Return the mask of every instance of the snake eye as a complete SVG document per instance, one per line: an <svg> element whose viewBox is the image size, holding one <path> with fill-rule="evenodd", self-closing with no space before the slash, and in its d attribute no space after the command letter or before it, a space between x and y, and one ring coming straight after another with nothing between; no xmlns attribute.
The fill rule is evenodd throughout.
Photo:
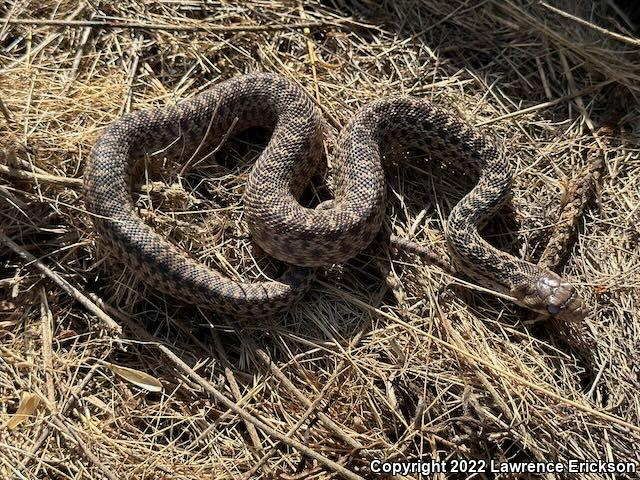
<svg viewBox="0 0 640 480"><path fill-rule="evenodd" d="M548 305L547 309L549 313L553 315L556 315L561 312L561 308L556 305Z"/></svg>

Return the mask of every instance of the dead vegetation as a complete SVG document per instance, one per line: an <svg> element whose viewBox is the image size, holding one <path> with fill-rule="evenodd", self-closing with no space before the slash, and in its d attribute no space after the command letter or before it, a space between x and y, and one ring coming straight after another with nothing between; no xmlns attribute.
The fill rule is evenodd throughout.
<svg viewBox="0 0 640 480"><path fill-rule="evenodd" d="M512 461L587 459L639 462L640 261L640 158L639 139L640 43L626 17L606 1L404 1L240 2L188 0L101 2L6 0L0 7L0 477L5 478L284 478L370 478L369 460L479 458ZM375 248L345 265L322 271L304 301L285 318L240 324L194 309L141 284L107 252L94 233L82 201L82 168L100 130L124 111L174 103L228 77L255 71L275 71L300 83L314 96L328 118L327 147L329 158L336 132L362 103L394 92L419 95L448 106L505 142L517 173L511 205L486 230L493 244L538 262L553 232L570 184L587 168L597 166L596 192L577 222L579 235L570 245L563 273L577 283L592 312L577 330L554 325L429 265ZM250 163L264 145L263 136L230 139L216 159L182 174L179 158L149 167L135 193L142 217L193 254L230 275L256 279L273 267L252 245L242 222L241 193ZM409 166L390 166L387 229L443 251L442 221L470 184L455 165L428 165L417 160Z"/></svg>

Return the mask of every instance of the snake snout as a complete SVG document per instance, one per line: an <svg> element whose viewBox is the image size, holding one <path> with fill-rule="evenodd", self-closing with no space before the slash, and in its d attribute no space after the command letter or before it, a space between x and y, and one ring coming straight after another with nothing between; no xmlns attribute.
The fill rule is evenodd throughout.
<svg viewBox="0 0 640 480"><path fill-rule="evenodd" d="M537 281L537 294L542 304L540 310L544 310L555 317L565 320L580 320L584 315L583 304L582 300L572 284L562 281L561 277L551 272L547 272Z"/></svg>

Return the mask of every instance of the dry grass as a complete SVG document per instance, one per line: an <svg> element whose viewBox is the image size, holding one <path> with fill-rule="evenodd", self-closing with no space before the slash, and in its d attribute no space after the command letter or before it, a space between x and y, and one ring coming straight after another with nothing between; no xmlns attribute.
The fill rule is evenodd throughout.
<svg viewBox="0 0 640 480"><path fill-rule="evenodd" d="M370 459L467 458L560 461L571 459L639 460L640 248L639 42L631 28L606 2L572 1L341 1L307 2L303 10L293 1L203 2L199 0L99 2L7 0L0 7L0 233L4 239L0 248L0 477L5 478L367 478ZM489 294L478 292L435 267L373 250L344 265L321 272L303 303L281 320L240 325L184 305L141 284L97 240L83 205L80 179L85 161L100 129L126 110L173 103L226 78L252 71L274 71L295 80L312 93L330 121L326 148L356 108L369 100L400 92L423 96L450 107L505 141L517 172L512 207L489 226L490 241L527 259L538 260L552 233L568 183L584 166L605 160L595 200L580 218L578 239L571 247L563 274L576 281L592 312L578 332L569 332ZM254 278L271 265L257 254L242 223L241 193L248 165L262 146L251 137L230 140L215 162L181 176L178 161L154 167L136 195L143 216L159 230L226 274ZM415 163L414 168L391 167L387 228L443 251L442 220L470 184L452 167ZM27 395L38 407L15 428L6 427ZM162 383L162 392L151 392L154 378ZM122 373L115 365L150 375ZM30 24L17 24L16 19L40 19ZM103 29L88 21L110 23Z"/></svg>

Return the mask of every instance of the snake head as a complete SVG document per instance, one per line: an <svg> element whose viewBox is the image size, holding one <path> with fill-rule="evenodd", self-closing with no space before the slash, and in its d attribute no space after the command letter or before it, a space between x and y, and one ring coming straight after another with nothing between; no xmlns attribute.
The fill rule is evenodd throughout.
<svg viewBox="0 0 640 480"><path fill-rule="evenodd" d="M565 321L576 321L580 320L584 317L585 313L583 302L581 298L572 284L564 282L560 276L547 270L543 270L535 282L516 295L520 303L524 306L535 311L546 314Z"/></svg>

